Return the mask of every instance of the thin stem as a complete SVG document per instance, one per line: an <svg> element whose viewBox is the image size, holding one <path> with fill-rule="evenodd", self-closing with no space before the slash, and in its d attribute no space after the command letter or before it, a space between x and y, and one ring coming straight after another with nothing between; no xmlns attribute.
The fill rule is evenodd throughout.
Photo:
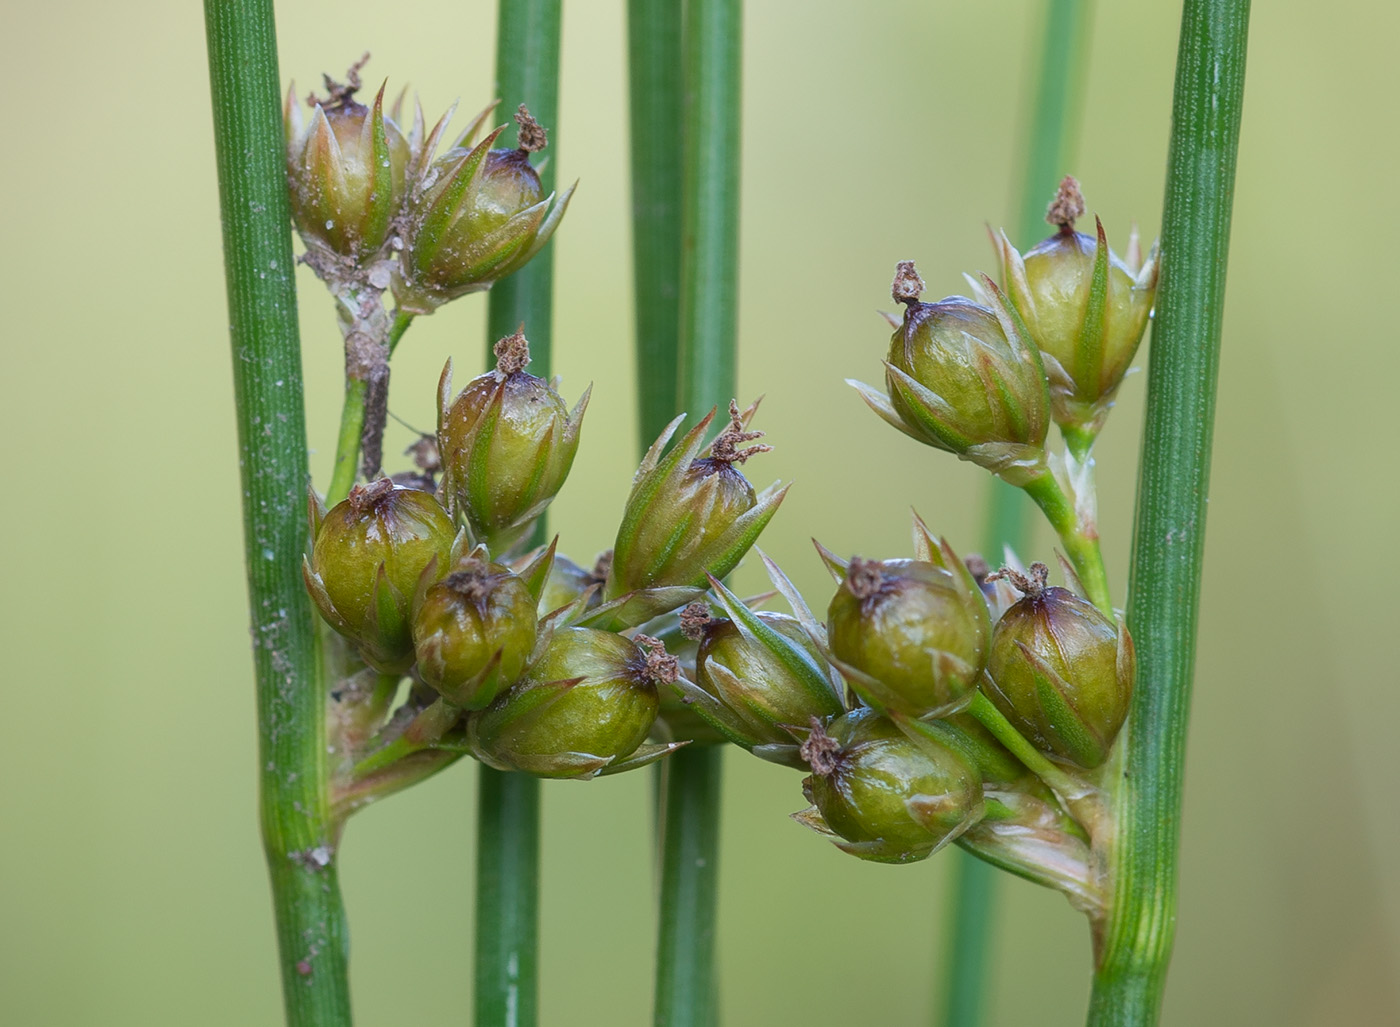
<svg viewBox="0 0 1400 1027"><path fill-rule="evenodd" d="M399 342L411 324L415 315L397 308L393 313L392 321L388 338L388 348L391 357Z"/></svg>
<svg viewBox="0 0 1400 1027"><path fill-rule="evenodd" d="M639 434L642 452L678 411L678 349L682 212L682 4L677 0L628 0L629 74L631 133L632 207Z"/></svg>
<svg viewBox="0 0 1400 1027"><path fill-rule="evenodd" d="M535 1027L538 1014L538 946L540 835L540 782L527 774L497 771L481 765L478 780L474 1020L477 1027ZM543 189L553 191L559 156L559 122L560 0L499 0L495 90L505 111L513 111L523 102L549 134L549 158L540 175ZM488 347L524 323L531 347L532 373L548 379L551 367L553 248L551 241L525 266L493 286L488 303ZM544 541L545 518L536 521L532 545Z"/></svg>
<svg viewBox="0 0 1400 1027"><path fill-rule="evenodd" d="M736 393L742 10L742 0L691 0L685 5L682 211L677 400L693 418L714 405L722 409ZM714 975L722 753L715 747L685 749L671 758L666 777L662 835L663 843L654 1022L665 1027L708 1027L716 1022L718 1001Z"/></svg>
<svg viewBox="0 0 1400 1027"><path fill-rule="evenodd" d="M663 825L662 884L658 939L655 1022L660 1027L713 1024L717 1021L717 997L714 979L715 908L718 888L717 868L722 748L718 746L691 747L677 752L666 760L661 817Z"/></svg>
<svg viewBox="0 0 1400 1027"><path fill-rule="evenodd" d="M495 94L502 101L500 109L510 115L524 102L534 117L548 132L547 161L539 174L544 193L554 192L559 156L559 82L561 0L499 0ZM553 244L551 240L527 265L492 286L488 311L488 345L514 331L523 322L531 345L532 373L547 378L551 345Z"/></svg>
<svg viewBox="0 0 1400 1027"><path fill-rule="evenodd" d="M1151 349L1127 619L1137 648L1137 677L1127 729L1125 765L1113 786L1118 833L1109 863L1113 895L1101 939L1089 1017L1091 1027L1156 1024L1174 935L1176 883L1185 742L1195 651L1209 470L1233 192L1243 92L1249 12L1249 0L1185 0L1179 45L1163 224L1163 266Z"/></svg>
<svg viewBox="0 0 1400 1027"><path fill-rule="evenodd" d="M1008 750L1053 791L1073 815L1072 807L1091 791L1086 784L1078 780L1052 762L1027 741L985 695L978 691L967 711L994 735Z"/></svg>
<svg viewBox="0 0 1400 1027"><path fill-rule="evenodd" d="M1113 617L1113 609L1096 528L1081 522L1073 502L1067 497L1054 477L1046 472L1024 486L1024 491L1036 502L1057 534L1068 558L1079 577L1087 598L1109 617Z"/></svg>
<svg viewBox="0 0 1400 1027"><path fill-rule="evenodd" d="M347 929L334 858L336 827L329 811L325 754L325 709L317 628L299 570L306 541L304 501L308 480L305 424L272 0L205 0L205 16L218 171L242 479L245 544L259 728L260 821L272 886L287 1023L331 1027L351 1023L347 970Z"/></svg>
<svg viewBox="0 0 1400 1027"><path fill-rule="evenodd" d="M369 383L362 379L347 376L346 381L332 477L325 496L326 505L330 507L344 500L354 484L358 469L360 449L365 417L365 409Z"/></svg>
<svg viewBox="0 0 1400 1027"><path fill-rule="evenodd" d="M540 821L540 781L523 773L497 771L483 765L479 766L478 846L476 876L476 924L474 1022L480 1027L526 1027L537 1022L538 986L537 978L539 905L538 888Z"/></svg>
<svg viewBox="0 0 1400 1027"><path fill-rule="evenodd" d="M1092 17L1092 0L1048 0L1040 35L1038 77L1025 113L1027 148L1023 164L1017 233L1018 245L1027 246L1045 231L1044 210L1061 176L1067 173L1075 147ZM950 921L943 986L942 1023L947 1027L978 1027L985 1021L988 966L990 956L996 871L990 864L961 853L954 867L954 905ZM995 564L1006 547L1023 553L1029 543L1029 506L1019 491L998 479L992 479L983 550Z"/></svg>

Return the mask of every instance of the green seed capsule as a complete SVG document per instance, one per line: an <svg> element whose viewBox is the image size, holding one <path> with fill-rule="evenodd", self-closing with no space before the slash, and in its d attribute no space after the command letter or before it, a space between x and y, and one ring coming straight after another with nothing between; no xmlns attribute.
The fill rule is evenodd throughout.
<svg viewBox="0 0 1400 1027"><path fill-rule="evenodd" d="M589 394L585 393L571 413L549 382L524 372L529 360L528 341L519 332L496 343L497 370L474 379L448 407L451 379L450 363L444 372L440 395L439 449L443 466L443 489L450 502L463 516L475 540L484 543L493 555L503 555L523 539L565 482L578 448L579 433Z"/></svg>
<svg viewBox="0 0 1400 1027"><path fill-rule="evenodd" d="M388 478L353 488L349 497L324 515L317 525L312 553L303 566L308 590L326 620L340 633L355 643L366 663L385 673L404 673L414 661L410 621L411 604L424 572L432 565L440 572L452 564L457 532L454 523L430 493L395 486Z"/></svg>
<svg viewBox="0 0 1400 1027"><path fill-rule="evenodd" d="M520 126L520 147L515 150L492 150L500 128L475 147L456 146L436 160L429 160L442 126L435 130L424 150L419 173L410 190L407 207L405 245L393 279L393 292L402 310L422 315L457 297L485 289L527 263L548 241L563 215L573 191L572 187L555 203L553 195L542 198L538 174L530 164L529 155L545 147L545 132L522 105L515 118Z"/></svg>
<svg viewBox="0 0 1400 1027"><path fill-rule="evenodd" d="M819 831L823 825L839 838L835 843L844 850L867 860L889 863L905 863L924 859L974 825L983 815L982 783L975 766L957 751L923 736L916 740L905 735L893 722L864 707L839 717L825 731L817 721L801 751L814 772L805 782L821 821L806 820Z"/></svg>
<svg viewBox="0 0 1400 1027"><path fill-rule="evenodd" d="M661 453L679 421L673 422L649 451L635 477L614 548L614 555L604 597L607 601L641 589L674 586L704 587L707 574L722 578L736 566L774 514L786 491L773 486L758 495L736 466L770 446L740 447L762 434L746 431L737 403L730 402L730 426L712 442L709 456L700 456L713 411L663 458Z"/></svg>
<svg viewBox="0 0 1400 1027"><path fill-rule="evenodd" d="M868 561L852 559L843 583L832 600L828 612L828 643L852 687L873 705L917 717L947 716L970 703L985 663L991 630L987 607L975 583L956 556L949 550L938 554L945 564L908 560Z"/></svg>
<svg viewBox="0 0 1400 1027"><path fill-rule="evenodd" d="M428 588L414 616L413 633L420 677L451 703L469 710L482 709L521 676L536 641L536 600L521 579L500 565L469 558L445 578Z"/></svg>
<svg viewBox="0 0 1400 1027"><path fill-rule="evenodd" d="M591 777L617 761L625 760L639 748L651 730L658 711L658 683L675 677L675 659L642 648L620 635L589 628L566 628L555 632L524 678L481 713L469 719L469 734L475 751L484 762L500 769L517 769L543 777L572 778Z"/></svg>
<svg viewBox="0 0 1400 1027"><path fill-rule="evenodd" d="M332 95L324 102L315 100L309 126L304 123L301 108L290 90L283 108L288 148L287 163L291 210L296 226L319 273L327 270L327 261L362 267L387 255L386 245L392 225L404 202L410 146L397 125L383 114L383 86L370 109L353 100L359 86L358 65L351 68L350 83L344 86L327 81Z"/></svg>
<svg viewBox="0 0 1400 1027"><path fill-rule="evenodd" d="M1025 594L1000 620L993 635L984 691L1001 712L1036 748L1053 758L1082 769L1094 769L1104 762L1128 713L1135 673L1134 649L1125 625L1111 621L1090 603L1064 588L1045 586L1047 571L1043 564L1033 564L1030 576L1013 575L1013 580Z"/></svg>
<svg viewBox="0 0 1400 1027"><path fill-rule="evenodd" d="M1130 240L1127 262L1109 249L1102 223L1096 218L1096 238L1075 231L1074 223L1086 210L1076 180L1066 176L1046 218L1060 230L1021 256L1003 234L997 239L1006 291L1044 358L1056 422L1073 431L1097 434L1142 340L1152 310L1159 269L1159 256L1155 247L1144 264L1135 234Z"/></svg>

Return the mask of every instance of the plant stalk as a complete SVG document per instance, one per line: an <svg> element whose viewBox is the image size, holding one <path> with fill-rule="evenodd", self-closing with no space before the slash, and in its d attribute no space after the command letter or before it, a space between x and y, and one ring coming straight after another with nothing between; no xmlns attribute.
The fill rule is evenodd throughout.
<svg viewBox="0 0 1400 1027"><path fill-rule="evenodd" d="M1117 833L1110 859L1112 898L1099 943L1088 1022L1093 1027L1157 1024L1173 939L1185 741L1195 652L1209 470L1233 192L1241 114L1250 5L1248 0L1185 0L1179 45L1162 235L1163 264L1151 348L1127 618L1137 649L1137 679L1127 726L1125 767L1113 785Z"/></svg>
<svg viewBox="0 0 1400 1027"><path fill-rule="evenodd" d="M540 781L528 774L497 771L482 764L478 771L474 1021L477 1027L534 1027L538 1018L538 940L540 840ZM558 114L561 0L499 0L495 90L504 111L512 114L522 102L548 131L549 159L540 174L542 189L553 192L559 155ZM488 366L491 344L524 324L532 359L531 372L546 379L550 377L554 246L551 240L528 264L491 287L488 306ZM544 517L537 521L531 545L544 541Z"/></svg>
<svg viewBox="0 0 1400 1027"><path fill-rule="evenodd" d="M1043 16L1037 80L1026 113L1025 138L1029 141L1024 158L1016 242L1023 248L1044 233L1045 204L1054 193L1059 177L1068 172L1075 146L1082 97L1084 57L1089 53L1092 0L1047 0ZM979 1027L985 1022L997 869L981 860L959 852L953 869L953 907L949 921L942 989L941 1023L946 1027ZM997 566L1006 547L1024 554L1030 540L1029 505L1018 490L996 478L990 479L988 513L982 550L992 564Z"/></svg>
<svg viewBox="0 0 1400 1027"><path fill-rule="evenodd" d="M682 210L682 5L679 0L628 0L630 126L637 386L640 449L644 452L678 411L678 351Z"/></svg>
<svg viewBox="0 0 1400 1027"><path fill-rule="evenodd" d="M307 543L304 510L308 470L290 219L287 194L274 16L271 0L207 0L204 5L219 185L242 480L245 543L259 727L260 821L272 887L287 1022L294 1027L337 1027L351 1023L347 968L348 933L335 864L336 824L329 811L326 762L325 701L317 627L301 577L301 559Z"/></svg>
<svg viewBox="0 0 1400 1027"><path fill-rule="evenodd" d="M693 419L714 405L722 410L736 394L742 8L741 0L691 0L686 4L683 49L684 100L677 400ZM714 970L722 755L717 748L695 748L671 757L666 771L662 812L663 848L654 1017L657 1027L708 1027L716 1022L718 1001Z"/></svg>

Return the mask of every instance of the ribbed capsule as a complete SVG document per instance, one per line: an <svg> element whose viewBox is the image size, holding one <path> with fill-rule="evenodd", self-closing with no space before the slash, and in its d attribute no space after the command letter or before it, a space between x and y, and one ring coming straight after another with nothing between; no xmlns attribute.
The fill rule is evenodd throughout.
<svg viewBox="0 0 1400 1027"><path fill-rule="evenodd" d="M469 738L477 757L490 766L558 778L587 778L603 772L639 765L664 754L668 747L651 747L639 754L659 710L657 685L675 676L674 660L617 634L589 628L563 628L554 633L522 679L486 709L468 719Z"/></svg>
<svg viewBox="0 0 1400 1027"><path fill-rule="evenodd" d="M714 410L663 457L662 452L680 421L674 421L648 451L635 477L618 533L604 598L610 600L641 589L674 586L704 587L707 573L719 578L728 574L751 547L780 504L787 490L773 485L758 495L737 466L769 446L742 446L762 434L745 430L746 417L731 401L729 426L715 438L704 456L704 436L714 417Z"/></svg>
<svg viewBox="0 0 1400 1027"><path fill-rule="evenodd" d="M974 580L945 540L932 554L939 562L900 559L881 561L852 560L828 610L827 630L830 649L848 683L871 705L915 717L946 716L965 707L972 699L987 658L991 629L987 606Z"/></svg>
<svg viewBox="0 0 1400 1027"><path fill-rule="evenodd" d="M1041 353L1050 385L1054 418L1061 425L1092 437L1101 427L1142 340L1154 305L1160 262L1156 246L1144 262L1134 229L1126 261L1110 250L1102 223L1096 216L1096 237L1077 232L1073 225L1086 209L1076 180L1066 176L1046 218L1059 230L1022 255L1011 245L1004 232L995 237L1005 290Z"/></svg>
<svg viewBox="0 0 1400 1027"><path fill-rule="evenodd" d="M921 861L972 827L983 815L982 781L974 764L956 750L925 736L909 737L890 720L863 706L838 718L827 728L815 722L802 750L813 772L804 782L814 807L794 818L828 836L843 850L866 860L888 863Z"/></svg>
<svg viewBox="0 0 1400 1027"><path fill-rule="evenodd" d="M571 412L549 382L525 372L530 352L524 336L517 333L496 343L497 370L473 379L450 406L451 364L444 371L440 392L438 443L443 472L442 489L452 507L463 516L475 540L485 544L493 555L503 555L520 542L563 485L577 452L581 424L590 394L587 390Z"/></svg>
<svg viewBox="0 0 1400 1027"><path fill-rule="evenodd" d="M1090 603L1064 588L1046 586L1046 566L1034 563L1028 576L1015 575L1016 585L1026 593L999 621L994 633L983 688L990 700L1035 747L1052 758L1082 769L1095 769L1106 759L1128 712L1135 675L1134 649L1125 624L1112 621Z"/></svg>
<svg viewBox="0 0 1400 1027"><path fill-rule="evenodd" d="M288 92L284 107L290 204L296 227L312 255L334 255L350 265L362 267L385 257L393 223L404 205L410 146L400 129L383 111L383 86L369 108L355 101L354 95L359 86L358 66L351 69L350 84L343 86L326 80L332 94L324 101L315 100L308 124L292 91Z"/></svg>
<svg viewBox="0 0 1400 1027"><path fill-rule="evenodd" d="M419 676L453 705L472 710L483 708L520 677L535 645L537 632L536 599L523 580L506 568L474 556L464 559L443 579L426 588L416 608L412 628Z"/></svg>
<svg viewBox="0 0 1400 1027"><path fill-rule="evenodd" d="M461 545L454 522L430 493L396 486L386 478L353 488L348 498L315 520L313 549L303 568L308 591L328 623L355 644L366 663L385 673L403 673L415 662L410 620L412 600L430 566L440 573L453 564Z"/></svg>
<svg viewBox="0 0 1400 1027"><path fill-rule="evenodd" d="M917 299L924 285L911 262L900 262L892 293L905 307L903 320L892 336L885 365L888 397L859 382L851 382L870 406L888 422L915 439L978 464L1018 484L1043 461L1043 447L1050 418L1048 393L1039 357L1024 330L989 280L984 304L956 295L931 304Z"/></svg>
<svg viewBox="0 0 1400 1027"><path fill-rule="evenodd" d="M572 186L556 201L554 194L543 197L538 173L530 162L530 155L545 147L545 132L522 105L517 113L520 145L515 149L491 149L503 129L497 129L478 145L469 146L475 127L456 145L435 160L432 156L445 123L441 121L425 145L408 195L405 244L393 280L394 294L402 310L422 315L461 295L488 289L497 281L523 266L548 242L563 215L573 191Z"/></svg>

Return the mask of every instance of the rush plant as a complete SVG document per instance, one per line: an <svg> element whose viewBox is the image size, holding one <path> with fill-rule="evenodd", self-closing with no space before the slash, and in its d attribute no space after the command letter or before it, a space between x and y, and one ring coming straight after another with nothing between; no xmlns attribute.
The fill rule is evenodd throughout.
<svg viewBox="0 0 1400 1027"><path fill-rule="evenodd" d="M539 778L587 780L659 765L661 865L655 1023L715 1023L714 938L720 751L728 743L789 771L806 805L793 817L860 860L918 863L952 844L990 865L1059 891L1087 918L1095 954L1091 1025L1155 1023L1172 942L1178 822L1248 0L1185 0L1161 249L1105 229L1068 175L1049 199L1047 238L1023 250L996 232L991 272L966 275L967 293L930 301L914 261L894 265L892 336L869 341L878 386L851 382L872 411L917 444L982 467L1042 511L1064 553L964 555L915 516L911 553L845 556L816 547L835 587L814 604L755 545L788 490L752 487L749 461L769 449L735 397L741 7L737 0L629 3L637 259L639 407L647 448L625 497L612 550L577 562L564 555L568 525L545 531L546 510L570 477L591 393L569 404L549 374L551 240L574 195L538 163L558 114L558 0L503 0L496 96L455 133L451 109L429 126L418 104L363 90L364 57L304 104L278 81L270 0L205 0L245 497L245 532L259 702L261 806L289 1024L348 1025L347 932L335 871L343 826L352 813L469 757L480 762L474 1011L478 1025L536 1023ZM393 353L415 318L490 289L491 365L457 389L450 361L436 385L438 425L385 474L382 442ZM1092 451L1155 311L1130 592L1117 604L1101 559ZM292 225L344 336L346 389L333 471L326 483L309 481L293 285ZM762 561L784 611L736 595L724 579L749 554ZM953 975L954 988L976 990L976 966Z"/></svg>

